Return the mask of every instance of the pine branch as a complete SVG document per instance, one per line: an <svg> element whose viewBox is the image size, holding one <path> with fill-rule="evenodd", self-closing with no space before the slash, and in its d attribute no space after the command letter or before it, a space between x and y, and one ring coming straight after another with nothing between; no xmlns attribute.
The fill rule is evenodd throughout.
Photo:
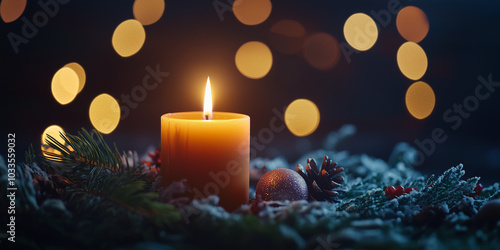
<svg viewBox="0 0 500 250"><path fill-rule="evenodd" d="M409 182L407 182L402 186L406 187L417 188L415 189L421 190L426 186L426 182L429 180L426 181L424 177L425 176L420 176L415 179ZM434 175L431 175L432 179Z"/></svg>
<svg viewBox="0 0 500 250"><path fill-rule="evenodd" d="M354 199L352 199L340 205L338 210L342 211L363 213L366 212L370 213L371 210L373 212L385 202L388 201L386 197L383 190L379 188L368 191L362 195L361 195Z"/></svg>
<svg viewBox="0 0 500 250"><path fill-rule="evenodd" d="M434 181L434 176L430 177L423 188L422 188L420 197L417 197L417 203L422 207L444 203L450 206L457 204L465 195L472 193L474 188L479 180L479 177L474 177L464 181L459 179L466 173L463 169L463 165L459 164L459 166L453 167L446 171Z"/></svg>
<svg viewBox="0 0 500 250"><path fill-rule="evenodd" d="M33 145L34 144L30 144L30 145L28 149L25 153L25 161L26 165L30 165L29 166L36 162L36 156L34 152Z"/></svg>
<svg viewBox="0 0 500 250"><path fill-rule="evenodd" d="M113 215L124 213L130 216L138 215L143 217L154 218L156 223L166 223L180 219L178 211L171 205L157 202L158 194L145 192L146 182L142 180L131 178L129 174L125 173L116 174L106 169L99 167L94 167L90 173L87 181L83 187L67 191L67 195L70 205L76 209L79 214L84 214L98 212L100 216Z"/></svg>
<svg viewBox="0 0 500 250"><path fill-rule="evenodd" d="M491 200L498 199L500 199L500 183L494 183L494 184L488 187L486 187L482 190L481 194L476 197L474 204L478 210L484 203L485 203Z"/></svg>
<svg viewBox="0 0 500 250"><path fill-rule="evenodd" d="M61 153L61 154L45 152L48 165L59 170L62 176L70 180L72 185L64 190L64 196L68 201L70 206L74 207L79 214L95 213L102 216L111 214L115 216L118 213L133 217L137 216L153 218L155 223L163 223L179 217L173 206L157 202L158 194L146 192L149 188L146 175L142 174L139 166L134 166L137 161L133 158L131 163L128 158L135 155L123 153L122 157L115 144L113 149L105 142L101 134L94 130L90 133L83 129L77 135L59 134L65 143L61 143L48 134L47 144Z"/></svg>
<svg viewBox="0 0 500 250"><path fill-rule="evenodd" d="M73 135L60 133L60 137L64 140L67 145L62 144L53 137L47 134L47 144L53 148L60 152L60 154L45 152L45 159L52 161L56 161L68 167L72 167L85 165L90 166L99 166L110 170L114 172L130 171L131 167L121 161L121 155L115 145L112 150L105 141L100 133L94 130L90 133L82 127L82 131L78 132L78 135Z"/></svg>

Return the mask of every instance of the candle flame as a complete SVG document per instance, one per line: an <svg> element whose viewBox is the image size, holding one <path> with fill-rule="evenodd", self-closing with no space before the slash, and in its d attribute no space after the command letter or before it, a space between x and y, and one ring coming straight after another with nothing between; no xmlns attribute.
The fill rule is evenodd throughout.
<svg viewBox="0 0 500 250"><path fill-rule="evenodd" d="M211 91L210 80L208 76L207 81L205 93L204 106L203 116L204 120L211 120L213 115L212 108L212 96Z"/></svg>

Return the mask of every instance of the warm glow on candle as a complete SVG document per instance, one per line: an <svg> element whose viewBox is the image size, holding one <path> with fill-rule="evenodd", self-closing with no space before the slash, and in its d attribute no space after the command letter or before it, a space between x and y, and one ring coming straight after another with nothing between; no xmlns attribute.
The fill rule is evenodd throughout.
<svg viewBox="0 0 500 250"><path fill-rule="evenodd" d="M210 83L209 77L208 76L207 81L205 93L204 106L203 116L204 120L211 120L213 115L212 108L212 97Z"/></svg>
<svg viewBox="0 0 500 250"><path fill-rule="evenodd" d="M228 211L234 211L243 204L248 204L249 192L250 132L250 117L246 115L226 112L214 112L212 108L212 99L210 81L208 77L206 85L203 111L169 113L161 116L161 135L162 185L167 186L173 182L185 179L192 191L191 198L199 199L213 195L217 195L221 198L219 205Z"/></svg>

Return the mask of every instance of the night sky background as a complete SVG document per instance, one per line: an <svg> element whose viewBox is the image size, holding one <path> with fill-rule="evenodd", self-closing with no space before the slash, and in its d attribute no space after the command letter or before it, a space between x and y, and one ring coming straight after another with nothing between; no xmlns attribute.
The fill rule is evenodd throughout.
<svg viewBox="0 0 500 250"><path fill-rule="evenodd" d="M432 87L436 96L436 107L427 119L418 120L411 116L405 107L405 92L413 82L400 73L396 60L396 51L406 40L397 33L394 14L386 28L379 26L379 37L374 47L367 51L352 55L350 64L342 54L339 63L331 70L319 70L308 64L302 54L285 55L276 50L272 41L271 26L282 19L293 19L302 24L308 36L318 32L326 32L344 43L343 26L349 15L360 12L372 15L371 11L386 10L388 1L272 1L273 7L270 17L260 25L248 26L239 22L230 11L223 12L222 19L211 1L190 0L166 1L165 13L157 23L145 27L146 41L142 49L132 57L122 58L113 49L111 39L114 29L124 20L133 18L132 10L133 0L71 0L59 9L28 43L19 45L19 53L15 53L7 37L10 32L21 34L22 20L0 25L0 81L2 88L2 133L5 139L0 154L6 155L6 133L16 133L18 162L31 142L38 150L42 133L48 125L57 124L72 134L83 128L92 129L87 110L93 98L102 93L108 93L118 100L142 82L147 66L157 67L170 74L156 89L147 92L147 97L121 122L113 133L105 136L107 142L116 142L121 150L136 150L142 155L150 145L157 146L160 142L160 115L170 112L202 110L206 77L210 76L214 98L214 110L248 114L251 118L251 136L257 136L260 130L269 126L273 108L281 109L297 98L305 98L315 102L321 113L321 121L318 128L311 136L297 138L287 130L274 134L274 140L257 156L266 157L285 156L291 164L307 151L321 148L328 133L338 129L344 124L355 124L358 133L340 145L340 149L356 153L364 153L387 160L397 142L407 142L416 147L414 141L430 138L432 129L442 128L448 137L417 169L425 174L438 173L463 162L468 177L481 176L484 184L500 180L500 86L454 131L442 115L456 103L462 105L466 97L475 94L479 75L500 82L500 3L493 1L401 1L401 6L415 5L426 13L430 26L429 34L419 44L428 56L428 70L422 79ZM239 47L247 41L261 41L272 49L273 65L268 75L258 80L246 78L235 68L234 57ZM85 69L87 77L85 88L70 104L62 106L56 102L51 93L50 83L55 72L69 62L78 62ZM31 19L40 8L36 1L30 1L22 16Z"/></svg>

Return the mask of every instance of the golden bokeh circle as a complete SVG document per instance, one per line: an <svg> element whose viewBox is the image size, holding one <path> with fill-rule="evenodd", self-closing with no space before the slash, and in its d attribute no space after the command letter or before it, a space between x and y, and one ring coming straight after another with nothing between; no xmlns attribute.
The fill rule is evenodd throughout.
<svg viewBox="0 0 500 250"><path fill-rule="evenodd" d="M86 74L84 68L79 64L75 62L73 62L65 65L65 67L71 68L77 75L79 80L79 84L78 93L80 93L85 85L86 79Z"/></svg>
<svg viewBox="0 0 500 250"><path fill-rule="evenodd" d="M344 36L349 45L355 49L361 51L365 51L370 49L374 45L378 38L378 29L376 24L374 20L369 16L363 13L357 13L350 16L346 21L343 28Z"/></svg>
<svg viewBox="0 0 500 250"><path fill-rule="evenodd" d="M260 24L266 20L269 16L272 9L272 5L270 0L235 0L232 7L235 17L242 23L246 25L256 25Z"/></svg>
<svg viewBox="0 0 500 250"><path fill-rule="evenodd" d="M26 8L27 0L2 0L0 4L0 15L2 19L5 23L9 23L14 21L18 19L22 14Z"/></svg>
<svg viewBox="0 0 500 250"><path fill-rule="evenodd" d="M56 125L51 125L46 128L42 134L41 139L41 144L42 154L45 156L51 156L47 153L52 153L54 154L61 155L61 152L58 151L51 147L47 144L48 137L47 134L53 137L58 142L62 144L62 145L66 145L66 143L64 139L60 136L60 133L64 134L65 133L63 129L60 126Z"/></svg>
<svg viewBox="0 0 500 250"><path fill-rule="evenodd" d="M305 99L298 99L289 104L286 109L284 117L286 125L291 133L296 136L301 137L309 135L313 133L317 128L319 124L320 120L320 113L315 103L309 100Z"/></svg>
<svg viewBox="0 0 500 250"><path fill-rule="evenodd" d="M165 0L135 0L133 7L133 14L135 19L139 21L143 25L149 25L154 23L158 21L162 16L164 12L165 8Z"/></svg>
<svg viewBox="0 0 500 250"><path fill-rule="evenodd" d="M396 20L396 24L398 31L405 40L413 42L418 43L423 40L426 36L429 30L429 23L426 15L420 8L413 6L408 6L402 9L401 9L397 16Z"/></svg>
<svg viewBox="0 0 500 250"><path fill-rule="evenodd" d="M73 101L78 93L80 81L78 76L76 72L72 69L68 67L63 67L56 72L52 78L51 89L52 94L57 102L58 102L62 105L65 105Z"/></svg>
<svg viewBox="0 0 500 250"><path fill-rule="evenodd" d="M117 26L113 34L112 39L112 45L115 50L120 56L125 57L129 57L137 53L142 47L145 41L146 35L143 25L138 21L134 19L130 19L125 21L124 21Z"/></svg>
<svg viewBox="0 0 500 250"><path fill-rule="evenodd" d="M421 78L425 73L427 69L428 65L427 57L425 51L417 44L413 42L405 42L399 49L397 53L397 61L399 68L404 75L408 78L412 80L417 80Z"/></svg>
<svg viewBox="0 0 500 250"><path fill-rule="evenodd" d="M434 92L430 86L426 82L419 81L412 84L407 90L405 100L406 106L410 114L414 117L418 119L423 119L428 117L432 112L435 106L435 96Z"/></svg>
<svg viewBox="0 0 500 250"><path fill-rule="evenodd" d="M89 109L89 114L90 120L95 129L104 134L108 134L114 131L119 123L121 114L119 105L115 98L108 94L103 93L96 97L92 102Z"/></svg>
<svg viewBox="0 0 500 250"><path fill-rule="evenodd" d="M249 78L254 79L259 79L267 75L271 68L273 63L273 57L271 51L268 46L261 42L255 41L251 41L244 44L240 47L236 53L235 58L235 62L236 66L240 73Z"/></svg>
<svg viewBox="0 0 500 250"><path fill-rule="evenodd" d="M64 134L65 133L63 129L60 126L56 125L50 125L52 126L48 126L44 131L41 138L41 144L44 145L48 145L47 142L48 137L47 134L51 136L56 139L56 141L64 145L65 143L64 139L62 137L61 139L60 133Z"/></svg>

